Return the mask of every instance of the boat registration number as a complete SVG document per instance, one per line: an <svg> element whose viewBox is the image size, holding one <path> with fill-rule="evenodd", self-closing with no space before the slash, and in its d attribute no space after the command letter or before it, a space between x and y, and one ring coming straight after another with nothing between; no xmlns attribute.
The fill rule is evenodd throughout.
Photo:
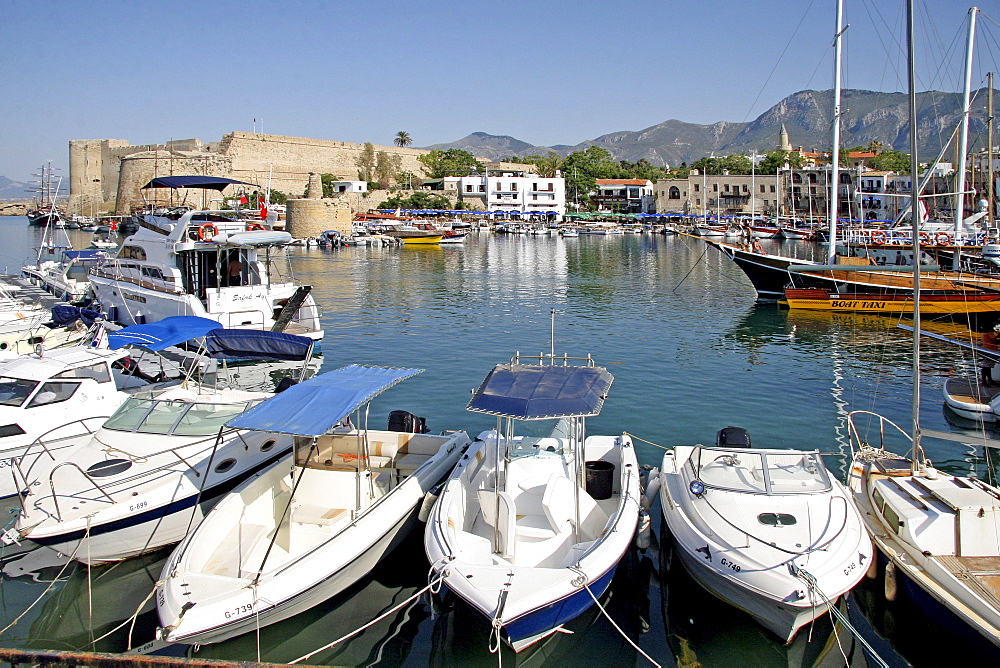
<svg viewBox="0 0 1000 668"><path fill-rule="evenodd" d="M148 507L148 501L142 501L135 504L129 505L129 511L134 512L142 509Z"/></svg>
<svg viewBox="0 0 1000 668"><path fill-rule="evenodd" d="M240 605L232 610L228 610L224 612L225 619L230 619L250 613L253 609L253 603L247 603L249 604Z"/></svg>
<svg viewBox="0 0 1000 668"><path fill-rule="evenodd" d="M741 566L725 558L721 558L719 563L723 566L728 567L737 572L741 572Z"/></svg>
<svg viewBox="0 0 1000 668"><path fill-rule="evenodd" d="M847 576L857 567L857 563L856 562L852 562L848 567L844 569L844 573L846 577Z"/></svg>

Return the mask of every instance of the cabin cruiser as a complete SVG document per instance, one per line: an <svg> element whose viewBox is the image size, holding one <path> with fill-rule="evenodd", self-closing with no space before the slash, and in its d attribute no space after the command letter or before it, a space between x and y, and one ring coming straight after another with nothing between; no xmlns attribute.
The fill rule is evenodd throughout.
<svg viewBox="0 0 1000 668"><path fill-rule="evenodd" d="M123 241L116 257L91 270L90 280L96 295L110 320L126 325L157 321L173 315L191 315L216 320L222 327L286 332L319 341L323 336L318 310L309 285L295 284L284 248L293 239L288 233L268 229L259 221L243 219L234 211L199 211L176 209L143 215L137 230ZM224 187L237 181L207 177L161 177L143 187Z"/></svg>

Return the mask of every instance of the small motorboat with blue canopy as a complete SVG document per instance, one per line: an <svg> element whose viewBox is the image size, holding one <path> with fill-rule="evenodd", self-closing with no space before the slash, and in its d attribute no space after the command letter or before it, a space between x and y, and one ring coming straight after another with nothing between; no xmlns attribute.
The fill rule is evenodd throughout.
<svg viewBox="0 0 1000 668"><path fill-rule="evenodd" d="M438 435L367 429L369 403L382 392L421 370L351 365L322 375L293 387L228 422L228 427L270 438L293 438L295 455L270 466L234 490L209 512L198 528L177 547L165 565L156 597L161 629L158 635L167 642L196 643L218 642L298 614L345 590L367 574L418 522L418 511L425 496L453 467L470 443L464 431Z"/></svg>
<svg viewBox="0 0 1000 668"><path fill-rule="evenodd" d="M432 513L425 532L425 550L436 574L442 577L445 586L491 622L499 637L518 652L551 634L592 606L609 586L617 565L632 542L639 516L639 472L633 444L628 436L585 436L584 418L598 415L614 378L588 357L571 364L571 358L540 357L539 364L525 364L517 355L510 364L496 365L478 389L466 409L497 417L497 427L480 435L452 473ZM557 421L549 437L514 436L514 422L546 421Z"/></svg>
<svg viewBox="0 0 1000 668"><path fill-rule="evenodd" d="M246 431L228 426L229 420L274 395L275 391L248 390L231 387L215 374L211 382L199 382L193 372L168 388L129 396L97 431L68 442L56 453L44 439L37 440L18 460L14 471L28 493L22 500L22 511L16 526L22 536L87 563L115 561L173 544L184 538L215 502L244 479L276 463L291 451L291 437ZM205 356L287 360L294 356L303 362L295 383L303 379L314 341L284 333L219 329L217 321L189 316L180 316L163 321L131 327L109 334L109 345L113 348L128 344L158 351L184 341L201 340L200 349Z"/></svg>

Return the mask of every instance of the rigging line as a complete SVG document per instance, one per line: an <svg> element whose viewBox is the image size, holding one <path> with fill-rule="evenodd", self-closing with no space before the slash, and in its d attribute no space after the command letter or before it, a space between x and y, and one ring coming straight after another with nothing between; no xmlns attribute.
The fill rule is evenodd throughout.
<svg viewBox="0 0 1000 668"><path fill-rule="evenodd" d="M789 48L794 42L800 28L815 3L815 0L811 0L802 15L798 23L790 36L788 41L780 53L778 58L750 106L749 106L743 120L744 124L748 119L768 84Z"/></svg>
<svg viewBox="0 0 1000 668"><path fill-rule="evenodd" d="M619 633L631 646L654 666L660 668L660 664L658 663L635 643L619 626L600 603L587 584L583 585L597 607L605 617Z"/></svg>
<svg viewBox="0 0 1000 668"><path fill-rule="evenodd" d="M394 606L378 617L355 630L328 644L289 662L291 664L295 664L305 660L324 650L331 648L377 623L409 604L418 599L433 587L438 585L444 579L442 575L438 580L427 585L400 603Z"/></svg>
<svg viewBox="0 0 1000 668"><path fill-rule="evenodd" d="M709 245L706 243L702 254L694 264L682 278L680 282L676 284L672 290L673 293L676 294L677 289L681 286L697 266L706 256L708 251Z"/></svg>

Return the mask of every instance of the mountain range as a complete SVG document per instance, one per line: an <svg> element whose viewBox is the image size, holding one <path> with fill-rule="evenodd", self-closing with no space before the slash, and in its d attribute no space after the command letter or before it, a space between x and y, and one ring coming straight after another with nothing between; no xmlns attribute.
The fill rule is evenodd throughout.
<svg viewBox="0 0 1000 668"><path fill-rule="evenodd" d="M0 176L0 200L30 201L32 193L38 189L37 183L33 185L25 182L14 181L4 176Z"/></svg>
<svg viewBox="0 0 1000 668"><path fill-rule="evenodd" d="M743 123L723 121L706 125L672 119L639 131L617 131L572 145L535 146L512 137L476 132L454 142L423 147L429 150L458 148L490 160L546 154L551 151L563 156L595 146L607 149L615 160L637 161L644 158L653 165L679 166L710 155L721 156L754 151L761 153L778 148L781 125L785 125L793 148L803 147L806 151L823 151L831 149L832 90L804 90L788 96L752 121ZM875 140L887 148L909 153L908 94L899 92L881 92L849 89L842 92L841 147L867 146ZM930 91L917 94L918 157L923 161L932 160L961 119L962 97L959 93ZM970 147L985 148L986 112L986 89L974 92L970 125Z"/></svg>

